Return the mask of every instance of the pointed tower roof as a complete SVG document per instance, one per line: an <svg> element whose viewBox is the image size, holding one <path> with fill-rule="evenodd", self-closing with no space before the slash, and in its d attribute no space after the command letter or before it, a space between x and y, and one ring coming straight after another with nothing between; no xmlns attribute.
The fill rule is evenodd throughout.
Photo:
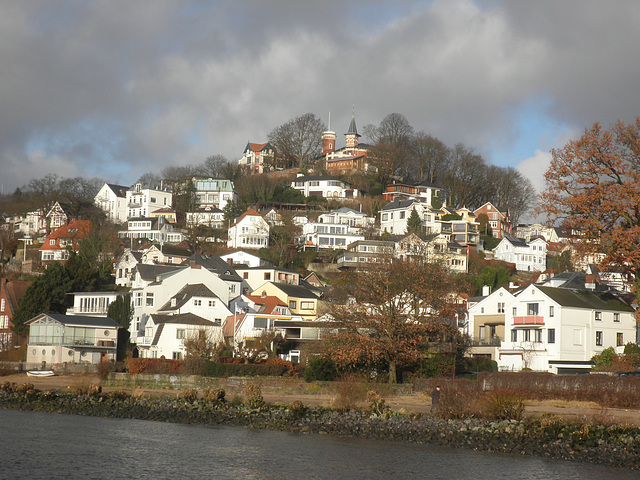
<svg viewBox="0 0 640 480"><path fill-rule="evenodd" d="M358 137L362 136L358 134L356 125L355 116L355 108L352 113L352 119L350 123L348 131L345 135L353 135L357 137Z"/></svg>

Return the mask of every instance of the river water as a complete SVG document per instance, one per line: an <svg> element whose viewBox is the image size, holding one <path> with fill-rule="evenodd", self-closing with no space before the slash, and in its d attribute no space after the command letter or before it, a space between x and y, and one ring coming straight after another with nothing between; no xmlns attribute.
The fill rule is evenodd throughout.
<svg viewBox="0 0 640 480"><path fill-rule="evenodd" d="M638 478L639 474L635 472L572 462L513 455L494 454L420 444L411 444L249 429L239 427L188 425L135 420L112 419L32 412L0 410L0 479L121 479L138 478L169 479L205 478L236 479L448 479L536 479L553 480L614 478L618 480Z"/></svg>

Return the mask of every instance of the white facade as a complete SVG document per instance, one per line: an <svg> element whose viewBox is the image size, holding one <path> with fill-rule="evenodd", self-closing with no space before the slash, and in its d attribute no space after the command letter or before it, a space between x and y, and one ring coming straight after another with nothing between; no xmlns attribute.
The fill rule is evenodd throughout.
<svg viewBox="0 0 640 480"><path fill-rule="evenodd" d="M248 267L253 267L266 266L270 263L256 255L240 250L219 257L227 263L231 262L231 265L245 265Z"/></svg>
<svg viewBox="0 0 640 480"><path fill-rule="evenodd" d="M305 197L314 196L320 196L329 199L337 199L354 198L359 196L358 190L353 188L347 183L333 177L325 176L303 176L301 175L292 182L291 186L305 195Z"/></svg>
<svg viewBox="0 0 640 480"><path fill-rule="evenodd" d="M299 273L292 271L271 266L248 267L240 266L234 266L235 270L247 285L250 291L253 291L265 283L272 281L276 283L281 283L293 285L299 285Z"/></svg>
<svg viewBox="0 0 640 480"><path fill-rule="evenodd" d="M80 292L72 293L74 302L73 307L67 308L67 315L79 315L101 317L106 317L108 312L109 305L120 296L125 294L122 292L108 291L110 292Z"/></svg>
<svg viewBox="0 0 640 480"><path fill-rule="evenodd" d="M174 229L173 225L169 223L162 217L154 218L132 218L127 221L127 230L118 232L118 234L121 238L138 239L147 239L153 242L162 243L167 243L176 244L181 242L185 239L185 235L181 232Z"/></svg>
<svg viewBox="0 0 640 480"><path fill-rule="evenodd" d="M100 317L57 315L59 314L41 314L28 321L29 329L29 336L27 348L27 363L41 365L45 363L49 365L72 363L97 364L107 361L115 361L117 352L117 331L120 327L113 319Z"/></svg>
<svg viewBox="0 0 640 480"><path fill-rule="evenodd" d="M231 248L252 248L256 249L268 247L269 243L269 238L270 226L254 209L249 209L228 229L228 237L227 246Z"/></svg>
<svg viewBox="0 0 640 480"><path fill-rule="evenodd" d="M396 200L384 206L380 213L381 222L380 226L381 232L386 232L396 235L401 235L407 233L407 221L411 214L412 210L416 210L422 221L421 225L423 232L429 234L440 233L440 222L436 220L438 212L433 210L428 204L419 202L415 200L400 201Z"/></svg>
<svg viewBox="0 0 640 480"><path fill-rule="evenodd" d="M170 190L162 185L148 186L144 186L140 183L136 183L131 188L126 191L127 213L127 219L143 217L148 217L156 210L172 206L172 194Z"/></svg>
<svg viewBox="0 0 640 480"><path fill-rule="evenodd" d="M126 192L129 187L105 183L94 198L94 204L103 211L111 222L119 224L125 222L127 219L127 213L128 213Z"/></svg>
<svg viewBox="0 0 640 480"><path fill-rule="evenodd" d="M191 265L187 267L166 267L146 266L152 272L158 272L153 278L144 278L140 271L145 265L141 265L137 269L131 291L134 308L133 318L130 328L132 342L140 335L144 335L144 326L150 314L156 313L165 305L181 290L188 285L202 284L217 296L226 306L232 298L240 294L240 283L228 283L213 272L198 265Z"/></svg>
<svg viewBox="0 0 640 480"><path fill-rule="evenodd" d="M500 369L517 371L523 368L554 373L571 373L577 371L588 371L591 367L590 361L593 356L600 353L607 347L613 347L617 353L623 353L625 344L636 340L636 324L634 310L608 293L530 285L515 296L511 302L505 302L505 339L500 346L498 363Z"/></svg>
<svg viewBox="0 0 640 480"><path fill-rule="evenodd" d="M142 252L138 251L133 251L129 248L125 248L124 251L119 258L115 266L114 272L115 278L115 284L122 287L131 287L135 268L141 261L142 257Z"/></svg>
<svg viewBox="0 0 640 480"><path fill-rule="evenodd" d="M237 199L232 180L207 178L209 179L196 179L194 183L197 207L213 207L222 211L229 202L236 203Z"/></svg>
<svg viewBox="0 0 640 480"><path fill-rule="evenodd" d="M518 271L544 271L546 267L547 242L541 238L536 238L528 243L521 239L510 237L504 237L493 251L495 259L515 264Z"/></svg>

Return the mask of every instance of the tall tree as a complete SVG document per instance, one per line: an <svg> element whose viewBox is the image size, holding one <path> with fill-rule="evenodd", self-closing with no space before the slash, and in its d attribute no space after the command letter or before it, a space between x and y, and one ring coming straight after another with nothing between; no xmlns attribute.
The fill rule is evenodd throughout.
<svg viewBox="0 0 640 480"><path fill-rule="evenodd" d="M560 226L572 234L575 246L581 254L601 253L605 255L604 261L609 264L628 267L635 278L636 286L640 285L640 116L632 123L618 122L606 131L598 122L586 130L580 139L568 143L560 149L553 149L551 163L545 175L546 188L541 197L542 211L547 214L550 220L560 222Z"/></svg>
<svg viewBox="0 0 640 480"><path fill-rule="evenodd" d="M422 232L422 220L417 212L414 207L409 216L407 220L406 233L408 234L413 233L419 236Z"/></svg>
<svg viewBox="0 0 640 480"><path fill-rule="evenodd" d="M427 181L432 183L436 183L442 180L447 160L448 149L444 143L438 139L419 131L413 138L411 145L411 150L414 166L413 176L416 181Z"/></svg>
<svg viewBox="0 0 640 480"><path fill-rule="evenodd" d="M409 174L411 160L411 142L413 134L413 128L403 114L393 113L388 115L381 121L380 126L366 125L363 130L366 136L374 142L373 154L378 172L379 181L383 184L390 183L393 179L403 178Z"/></svg>
<svg viewBox="0 0 640 480"><path fill-rule="evenodd" d="M312 165L319 156L321 152L322 144L322 134L327 128L325 124L316 116L312 113L306 113L287 122L271 131L267 137L272 146L274 147L278 156L286 167L295 166L299 168L308 165Z"/></svg>
<svg viewBox="0 0 640 480"><path fill-rule="evenodd" d="M374 265L368 270L346 274L335 293L339 301L330 304L330 313L337 322L339 332L325 337L325 353L344 369L368 368L387 369L390 383L397 382L397 368L420 360L426 344L433 343L455 342L458 331L454 320L457 306L453 301L456 286L452 277L440 263L383 261Z"/></svg>
<svg viewBox="0 0 640 480"><path fill-rule="evenodd" d="M118 329L117 358L120 362L125 359L130 337L129 327L133 314L133 307L130 294L125 294L117 297L115 301L110 304L106 315L120 324L124 328Z"/></svg>
<svg viewBox="0 0 640 480"><path fill-rule="evenodd" d="M44 274L36 279L27 290L24 296L19 302L18 308L15 312L13 318L13 331L19 335L24 335L28 332L28 328L25 324L25 322L42 313L65 313L67 308L66 303L67 292L73 291L73 279L64 266L59 263L54 263L46 269Z"/></svg>

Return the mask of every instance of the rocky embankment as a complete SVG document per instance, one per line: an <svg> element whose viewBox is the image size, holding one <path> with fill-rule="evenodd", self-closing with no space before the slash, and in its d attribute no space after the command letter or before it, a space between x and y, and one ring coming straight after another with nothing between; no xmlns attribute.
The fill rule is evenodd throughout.
<svg viewBox="0 0 640 480"><path fill-rule="evenodd" d="M43 412L201 424L220 424L306 433L340 435L383 440L433 444L486 451L550 457L640 470L640 428L619 425L606 426L567 422L557 417L549 416L530 418L520 421L511 420L493 421L476 419L456 420L443 420L431 415L405 415L376 407L377 414L370 411L342 411L320 407L307 407L298 402L285 406L265 405L259 395L244 402L224 400L224 390L198 396L194 392L181 398L132 396L119 390L101 394L99 389L88 393L38 391L28 384L20 385L4 383L0 387L0 408L39 411Z"/></svg>

